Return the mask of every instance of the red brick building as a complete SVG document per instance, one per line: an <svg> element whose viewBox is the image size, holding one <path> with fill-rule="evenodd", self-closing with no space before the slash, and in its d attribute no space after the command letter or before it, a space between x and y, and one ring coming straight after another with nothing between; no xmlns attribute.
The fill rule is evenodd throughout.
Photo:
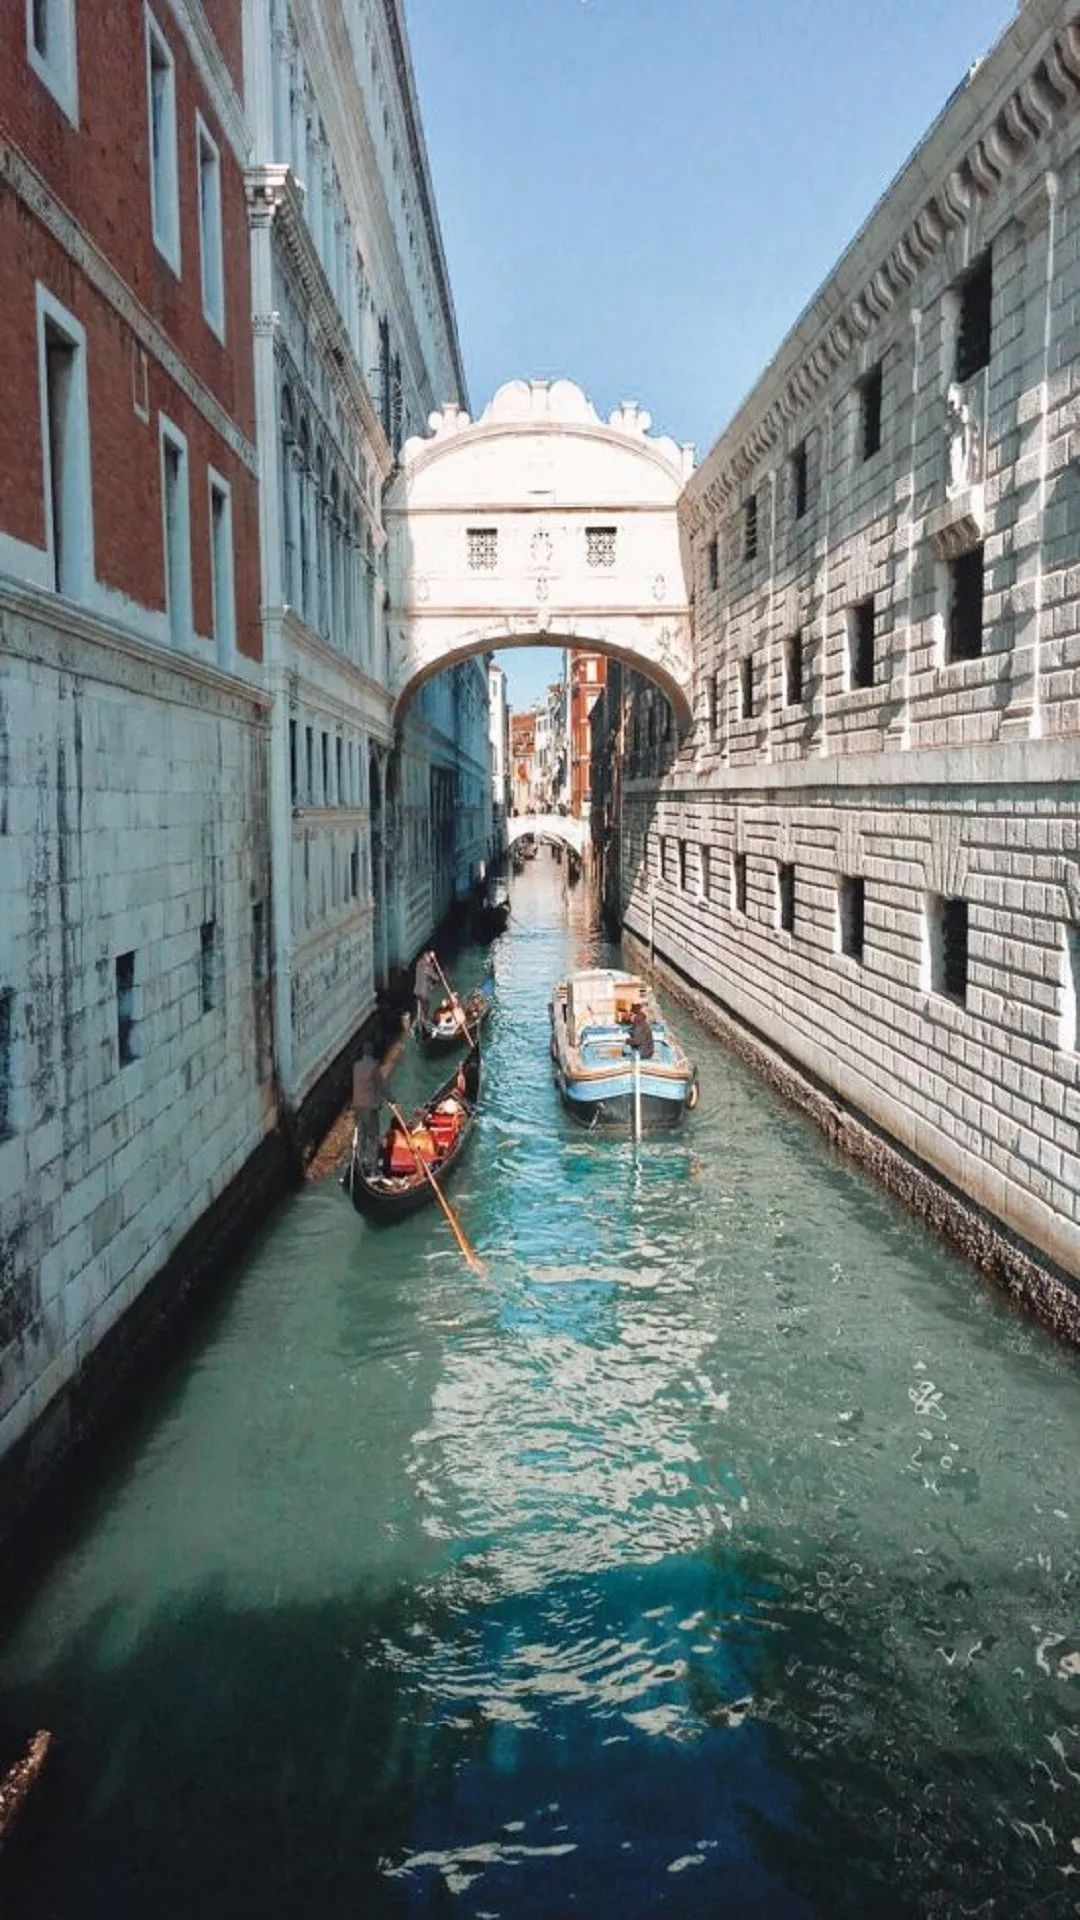
<svg viewBox="0 0 1080 1920"><path fill-rule="evenodd" d="M606 683L606 657L596 652L572 649L569 654L570 812L576 817L587 817L590 811L592 738L590 720L592 710Z"/></svg>

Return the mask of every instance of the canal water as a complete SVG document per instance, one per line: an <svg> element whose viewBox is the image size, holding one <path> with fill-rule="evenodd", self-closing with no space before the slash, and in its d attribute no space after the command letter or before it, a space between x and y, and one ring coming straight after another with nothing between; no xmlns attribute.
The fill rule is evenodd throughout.
<svg viewBox="0 0 1080 1920"><path fill-rule="evenodd" d="M702 1104L682 1135L638 1148L576 1132L557 1107L547 1063L547 993L567 968L611 956L546 854L514 881L512 930L493 949L497 988L480 1133L452 1191L488 1272L467 1271L436 1211L381 1233L362 1224L333 1180L288 1199L74 1512L60 1521L54 1554L0 1650L0 1736L52 1727L56 1759L22 1834L0 1862L0 1910L24 1920L211 1920L422 1916L555 1920L562 1916L1043 1916L1080 1912L1080 1367L1022 1320L682 1013L678 1023L701 1067ZM408 1054L398 1080L409 1097L440 1072Z"/></svg>

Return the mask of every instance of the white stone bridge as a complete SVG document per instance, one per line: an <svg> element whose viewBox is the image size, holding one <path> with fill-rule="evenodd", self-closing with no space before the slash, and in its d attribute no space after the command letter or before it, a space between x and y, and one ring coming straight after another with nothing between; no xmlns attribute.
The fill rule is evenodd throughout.
<svg viewBox="0 0 1080 1920"><path fill-rule="evenodd" d="M508 847L526 838L534 836L537 840L558 841L568 846L580 856L584 854L586 839L586 823L573 815L513 815L507 822L506 835Z"/></svg>
<svg viewBox="0 0 1080 1920"><path fill-rule="evenodd" d="M630 402L603 422L578 385L562 381L513 381L501 387L477 422L453 405L431 416L429 437L409 439L384 505L389 544L387 620L392 686L399 715L423 681L469 655L522 645L590 648L625 662L658 684L672 704L680 731L690 724L692 671L688 594L675 504L692 467L692 449L649 434L650 416Z"/></svg>

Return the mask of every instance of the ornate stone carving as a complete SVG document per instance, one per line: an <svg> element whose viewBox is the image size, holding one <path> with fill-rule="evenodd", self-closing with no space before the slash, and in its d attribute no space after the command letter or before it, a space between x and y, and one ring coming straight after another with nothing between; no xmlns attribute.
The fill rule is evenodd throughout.
<svg viewBox="0 0 1080 1920"><path fill-rule="evenodd" d="M976 416L976 407L982 383L978 383L979 393L971 390L976 387L975 381L966 387L959 382L950 382L945 399L948 440L948 476L945 490L950 499L982 481L983 473L982 420Z"/></svg>

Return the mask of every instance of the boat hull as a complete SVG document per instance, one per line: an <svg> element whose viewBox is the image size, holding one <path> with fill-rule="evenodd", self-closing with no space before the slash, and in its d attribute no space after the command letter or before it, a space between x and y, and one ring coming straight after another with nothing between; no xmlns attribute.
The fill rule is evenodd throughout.
<svg viewBox="0 0 1080 1920"><path fill-rule="evenodd" d="M574 1120L590 1130L633 1132L635 1128L635 1098L632 1088L598 1090L595 1086L575 1084L556 1070L556 1083L565 1108ZM690 1087L680 1088L677 1094L648 1092L643 1080L640 1107L642 1132L670 1131L681 1125L689 1108Z"/></svg>

